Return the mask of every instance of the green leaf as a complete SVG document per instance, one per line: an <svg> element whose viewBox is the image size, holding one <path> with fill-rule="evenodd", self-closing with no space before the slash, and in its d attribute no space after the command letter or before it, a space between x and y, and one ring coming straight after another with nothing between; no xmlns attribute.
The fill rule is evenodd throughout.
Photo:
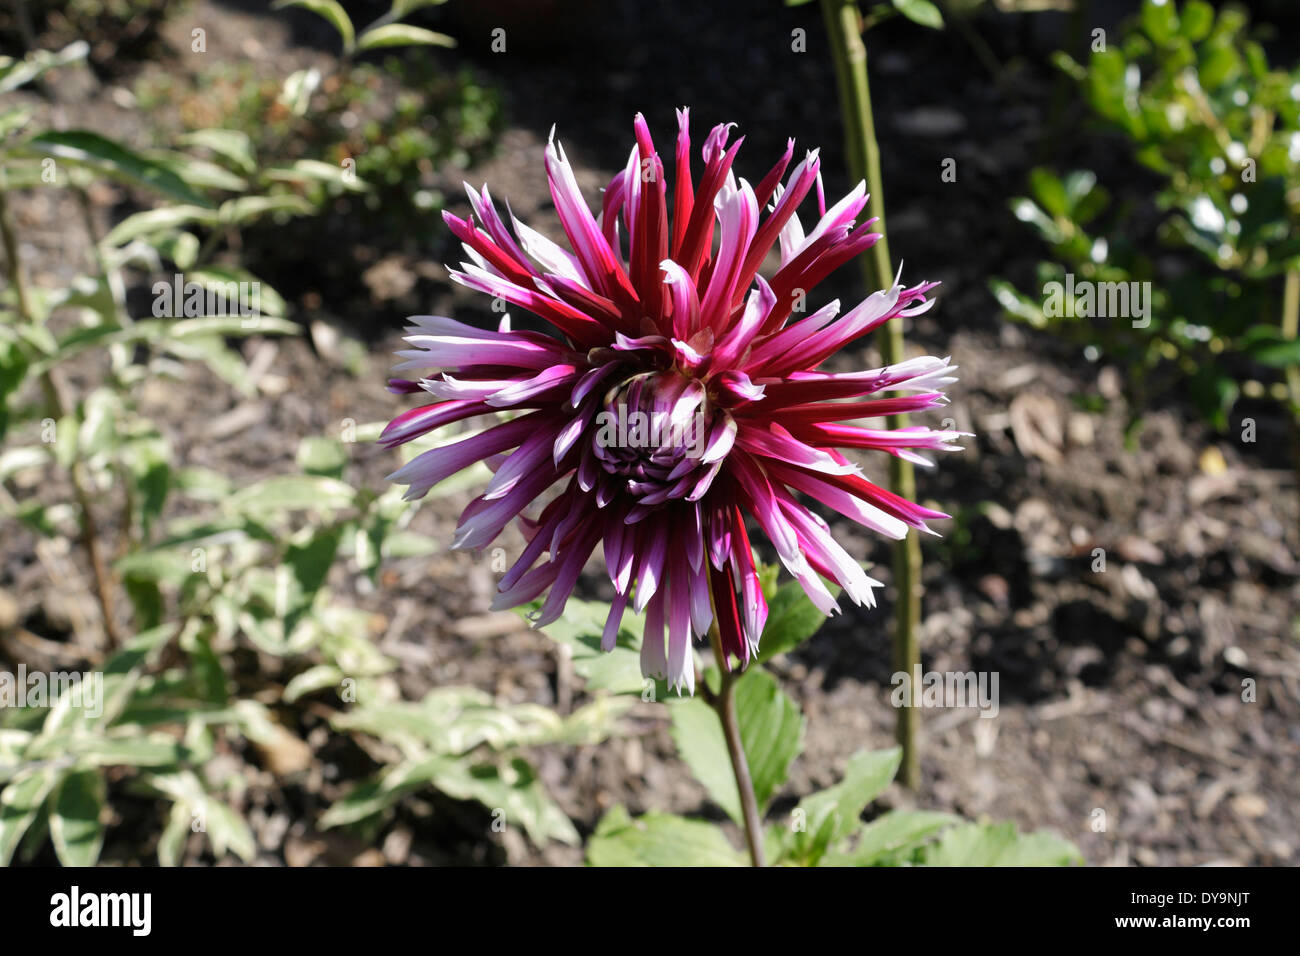
<svg viewBox="0 0 1300 956"><path fill-rule="evenodd" d="M13 447L0 454L0 480L6 480L18 472L30 468L42 468L48 463L50 458L48 449L44 446Z"/></svg>
<svg viewBox="0 0 1300 956"><path fill-rule="evenodd" d="M944 25L940 10L928 0L891 0L893 6L903 15L914 22L933 29L942 29Z"/></svg>
<svg viewBox="0 0 1300 956"><path fill-rule="evenodd" d="M1200 413L1220 430L1227 429L1227 412L1235 404L1240 392L1239 384L1218 366L1200 366L1187 380L1190 394Z"/></svg>
<svg viewBox="0 0 1300 956"><path fill-rule="evenodd" d="M28 140L25 146L33 151L148 187L182 202L200 206L210 206L206 198L195 191L170 169L96 133L87 130L46 131Z"/></svg>
<svg viewBox="0 0 1300 956"><path fill-rule="evenodd" d="M229 852L246 862L251 861L256 854L256 844L251 829L243 816L223 802L215 798L209 798L201 806L208 838L212 845L215 855L219 858Z"/></svg>
<svg viewBox="0 0 1300 956"><path fill-rule="evenodd" d="M1076 81L1082 83L1087 77L1088 70L1063 51L1058 50L1053 53L1050 58L1054 66Z"/></svg>
<svg viewBox="0 0 1300 956"><path fill-rule="evenodd" d="M4 438L8 427L10 410L6 407L6 399L22 385L30 364L26 350L19 343L0 339L0 441Z"/></svg>
<svg viewBox="0 0 1300 956"><path fill-rule="evenodd" d="M233 192L243 192L250 188L248 180L231 171L228 167L200 158L179 150L149 150L146 157L166 168L179 177L189 186L199 191L214 190Z"/></svg>
<svg viewBox="0 0 1300 956"><path fill-rule="evenodd" d="M1106 191L1098 186L1095 173L1090 170L1084 169L1073 171L1066 175L1063 183L1068 202L1069 214L1078 224L1087 223L1097 215L1105 205L1108 199Z"/></svg>
<svg viewBox="0 0 1300 956"><path fill-rule="evenodd" d="M228 702L227 680L221 656L213 649L210 631L194 629L182 634L181 647L190 657L187 677L198 699L223 708ZM245 720L238 725L250 739L266 742L247 729L249 721ZM250 706L255 702L247 701Z"/></svg>
<svg viewBox="0 0 1300 956"><path fill-rule="evenodd" d="M166 624L138 633L106 661L103 667L102 698L102 713L97 717L87 716L87 723L109 725L120 715L127 705L145 667L155 659L165 645L176 634L177 624Z"/></svg>
<svg viewBox="0 0 1300 956"><path fill-rule="evenodd" d="M214 325L182 325L170 332L169 337L174 339L183 335L202 335L211 334L232 335L261 333L267 328L283 332L285 328L297 328L265 323L266 317L283 317L288 309L282 297L267 283L262 281L246 269L229 266L208 265L201 269L191 270L186 276L187 286L191 281L212 294L212 305L218 310L216 315L206 316ZM188 306L189 292L185 292L187 312L192 311ZM206 312L209 297L205 295L203 307Z"/></svg>
<svg viewBox="0 0 1300 956"><path fill-rule="evenodd" d="M429 536L409 531L390 532L384 536L381 551L382 557L386 559L396 559L423 556L435 553L443 547L439 540Z"/></svg>
<svg viewBox="0 0 1300 956"><path fill-rule="evenodd" d="M423 45L449 47L456 47L456 41L452 37L426 29L399 23L392 23L371 29L363 33L358 42L358 48L362 50L409 45Z"/></svg>
<svg viewBox="0 0 1300 956"><path fill-rule="evenodd" d="M290 634L302 615L313 602L317 593L326 581L342 536L342 529L336 527L322 530L310 536L306 541L294 544L287 549L284 558L284 566L292 571L294 584L287 602L285 633Z"/></svg>
<svg viewBox="0 0 1300 956"><path fill-rule="evenodd" d="M1065 217L1070 214L1071 203L1064 184L1057 176L1045 167L1036 167L1030 171L1030 185L1035 197L1045 210L1054 215Z"/></svg>
<svg viewBox="0 0 1300 956"><path fill-rule="evenodd" d="M1218 43L1213 41L1198 48L1199 54L1199 77L1202 87L1208 90L1214 90L1240 74L1243 66L1240 56L1235 48L1227 42Z"/></svg>
<svg viewBox="0 0 1300 956"><path fill-rule="evenodd" d="M1040 305L1032 299L1022 294L1010 283L1002 279L993 278L988 281L989 289L1002 307L1009 315L1026 322L1036 328L1044 328L1048 323Z"/></svg>
<svg viewBox="0 0 1300 956"><path fill-rule="evenodd" d="M313 68L296 71L288 76L283 85L279 100L284 105L296 116L303 117L309 107L311 95L319 87L321 80L320 70Z"/></svg>
<svg viewBox="0 0 1300 956"><path fill-rule="evenodd" d="M117 437L116 428L120 406L120 399L111 389L101 388L91 393L84 401L78 436L78 449L84 455L91 456L106 452L113 446Z"/></svg>
<svg viewBox="0 0 1300 956"><path fill-rule="evenodd" d="M419 9L432 6L438 6L444 4L448 0L395 0L391 9L391 17L395 20L403 19L409 14Z"/></svg>
<svg viewBox="0 0 1300 956"><path fill-rule="evenodd" d="M1012 822L999 823L969 823L949 829L935 845L927 849L924 855L924 864L932 866L1063 866L1083 863L1083 859L1077 848L1070 842L1045 832L1020 835Z"/></svg>
<svg viewBox="0 0 1300 956"><path fill-rule="evenodd" d="M157 850L160 867L173 867L178 865L191 831L192 821L192 813L187 804L181 802L177 802L172 805L167 823L159 839Z"/></svg>
<svg viewBox="0 0 1300 956"><path fill-rule="evenodd" d="M601 637L609 608L607 604L570 599L561 618L543 628L542 632L553 640L566 645L571 649L574 672L584 680L588 690L605 690L615 694L642 694L648 685L640 670L639 647L642 621L639 617L625 616L620 627L618 642L608 654L601 649ZM519 612L524 613L533 608L521 608Z"/></svg>
<svg viewBox="0 0 1300 956"><path fill-rule="evenodd" d="M1141 18L1144 30L1159 45L1164 45L1178 33L1179 27L1178 16L1172 0L1143 0Z"/></svg>
<svg viewBox="0 0 1300 956"><path fill-rule="evenodd" d="M215 855L220 858L230 851L247 863L256 855L256 844L250 827L240 814L217 797L207 792L203 783L193 771L181 770L177 772L148 774L143 779L144 783L175 802L168 824L159 847L160 863L165 866L176 864L189 832L205 832Z"/></svg>
<svg viewBox="0 0 1300 956"><path fill-rule="evenodd" d="M115 564L116 569L125 579L135 582L145 582L164 583L179 587L194 573L189 555L173 550L142 550L126 555Z"/></svg>
<svg viewBox="0 0 1300 956"><path fill-rule="evenodd" d="M105 788L101 774L93 770L82 770L71 773L64 778L54 794L49 822L50 834L57 855L63 866L92 867L98 860L104 837L104 826L100 819L104 804Z"/></svg>
<svg viewBox="0 0 1300 956"><path fill-rule="evenodd" d="M257 165L253 149L252 141L248 134L240 130L212 128L194 131L181 138L181 144L202 147L233 163L245 174L251 174L256 171Z"/></svg>
<svg viewBox="0 0 1300 956"><path fill-rule="evenodd" d="M32 50L20 61L7 56L0 56L0 93L7 93L35 79L49 70L73 63L85 58L89 50L89 46L85 41L79 40L56 52L41 50Z"/></svg>
<svg viewBox="0 0 1300 956"><path fill-rule="evenodd" d="M815 633L826 622L826 615L812 603L798 581L786 581L769 601L767 620L761 636L757 661L761 663L793 649ZM834 585L828 585L833 595L838 595L839 589Z"/></svg>
<svg viewBox="0 0 1300 956"><path fill-rule="evenodd" d="M355 174L349 176L343 166L310 159L300 159L288 167L277 167L266 170L265 177L270 180L295 183L322 182L338 185L347 190L358 192L366 190L367 184L356 178Z"/></svg>
<svg viewBox="0 0 1300 956"><path fill-rule="evenodd" d="M122 588L131 603L131 610L135 615L135 621L141 627L157 627L161 623L166 607L166 601L162 594L162 590L156 582L134 578L122 578Z"/></svg>
<svg viewBox="0 0 1300 956"><path fill-rule="evenodd" d="M1188 40L1194 43L1204 39L1209 33L1213 25L1215 16L1213 7L1204 0L1189 0L1182 12L1180 28L1182 35Z"/></svg>
<svg viewBox="0 0 1300 956"><path fill-rule="evenodd" d="M269 196L245 196L229 200L222 204L219 210L219 217L221 222L237 225L245 225L267 215L278 214L287 214L291 216L303 216L312 214L316 208L309 200L296 194L287 193Z"/></svg>
<svg viewBox="0 0 1300 956"><path fill-rule="evenodd" d="M726 742L716 713L710 705L697 697L670 701L669 710L672 721L672 732L680 757L691 769L696 778L705 786L714 802L719 806L735 821L741 821L743 817Z"/></svg>
<svg viewBox="0 0 1300 956"><path fill-rule="evenodd" d="M170 449L165 440L155 434L129 438L123 447L123 456L134 484L133 491L136 497L136 516L142 541L149 540L154 524L159 520L172 484L172 474L170 464Z"/></svg>
<svg viewBox="0 0 1300 956"><path fill-rule="evenodd" d="M87 348L122 341L126 336L126 330L115 322L105 322L97 325L76 327L58 339L55 351L47 364L65 360ZM37 368L43 371L42 363L38 363Z"/></svg>
<svg viewBox="0 0 1300 956"><path fill-rule="evenodd" d="M623 806L616 806L604 815L587 846L587 863L600 867L632 866L663 867L702 866L744 866L747 862L732 846L721 829L710 823L653 811L632 820Z"/></svg>
<svg viewBox="0 0 1300 956"><path fill-rule="evenodd" d="M339 687L345 675L336 666L321 663L298 674L286 684L282 696L285 703L292 703L302 697L327 688L334 689Z"/></svg>
<svg viewBox="0 0 1300 956"><path fill-rule="evenodd" d="M1261 364L1278 368L1300 365L1300 339L1284 337L1278 329L1268 326L1257 326L1243 336L1239 346L1242 352Z"/></svg>
<svg viewBox="0 0 1300 956"><path fill-rule="evenodd" d="M301 328L296 323L266 314L246 318L241 316L208 316L165 323L166 327L156 337L169 343L213 337L235 337L253 334L266 335L272 334L293 335L301 333ZM253 329L248 323L257 319L257 325ZM264 297L267 290L263 288Z"/></svg>
<svg viewBox="0 0 1300 956"><path fill-rule="evenodd" d="M297 455L297 465L308 474L333 478L340 478L348 459L347 453L342 443L337 439L318 436L306 436L299 444Z"/></svg>
<svg viewBox="0 0 1300 956"><path fill-rule="evenodd" d="M734 688L737 718L760 812L786 778L790 765L801 749L804 722L796 704L783 692L771 675L755 667L738 680ZM719 718L713 708L697 697L670 701L672 732L682 758L709 792L713 800L737 822L742 821L742 812L725 739Z"/></svg>
<svg viewBox="0 0 1300 956"><path fill-rule="evenodd" d="M884 862L891 862L894 855L908 851L929 839L945 828L959 822L959 818L942 812L893 810L860 827L854 848L846 854L828 854L820 863L824 866L869 866Z"/></svg>
<svg viewBox="0 0 1300 956"><path fill-rule="evenodd" d="M178 865L190 833L198 830L209 831L209 805L219 802L209 797L197 775L192 770L181 770L173 773L151 773L143 776L143 782L173 802L167 825L160 837L158 851L160 865L167 867ZM224 841L227 834L223 831L218 836ZM212 839L214 846L218 840Z"/></svg>
<svg viewBox="0 0 1300 956"><path fill-rule="evenodd" d="M0 139L5 138L11 133L25 127L32 117L32 110L23 106L13 106L0 113Z"/></svg>
<svg viewBox="0 0 1300 956"><path fill-rule="evenodd" d="M1089 99L1095 109L1108 119L1123 122L1127 114L1125 73L1126 63L1123 54L1118 50L1111 47L1104 50L1092 52L1085 79Z"/></svg>
<svg viewBox="0 0 1300 956"><path fill-rule="evenodd" d="M317 14L326 19L340 35L345 51L350 51L354 44L355 31L351 19L337 0L278 0L272 5L274 9L282 9L286 7L301 7Z"/></svg>
<svg viewBox="0 0 1300 956"><path fill-rule="evenodd" d="M565 719L548 708L532 704L498 706L489 695L472 688L449 687L432 689L421 702L387 701L359 707L333 718L335 728L369 733L393 744L407 754L432 750L439 753L464 754L483 744L496 751L552 743L591 743L606 736L628 704L602 696Z"/></svg>
<svg viewBox="0 0 1300 956"><path fill-rule="evenodd" d="M520 824L534 844L542 845L551 840L577 846L582 841L568 818L549 796L531 764L520 756L498 765L484 763L471 764L464 760L456 761L434 774L433 783L438 789L455 798L478 801L491 810L499 812L499 817L507 825Z"/></svg>
<svg viewBox="0 0 1300 956"><path fill-rule="evenodd" d="M114 321L94 326L84 326L72 330L55 342L50 353L32 365L33 374L42 374L55 365L93 347L109 346L121 342L138 341L148 333L149 326L142 322L130 328L123 328Z"/></svg>
<svg viewBox="0 0 1300 956"><path fill-rule="evenodd" d="M340 510L352 504L355 494L351 486L335 479L317 476L299 476L287 475L268 478L245 487L232 496L229 503L232 511L253 515L275 513L287 510Z"/></svg>
<svg viewBox="0 0 1300 956"><path fill-rule="evenodd" d="M1056 221L1034 202L1024 197L1012 200L1011 209L1016 218L1033 226L1047 242L1054 244L1061 242L1065 239L1065 235Z"/></svg>
<svg viewBox="0 0 1300 956"><path fill-rule="evenodd" d="M177 229L181 226L196 222L209 226L216 224L218 215L210 209L193 205L177 205L147 210L130 215L117 224L102 240L103 245L111 247L124 245L136 238Z"/></svg>
<svg viewBox="0 0 1300 956"><path fill-rule="evenodd" d="M337 801L321 816L318 825L324 829L356 823L374 816L394 805L405 795L431 785L437 776L452 765L455 758L440 756L398 764L388 768L376 776L355 786L343 797Z"/></svg>
<svg viewBox="0 0 1300 956"><path fill-rule="evenodd" d="M789 844L795 856L807 865L815 864L827 850L834 847L858 827L860 817L865 807L881 793L894 778L901 760L901 749L896 747L879 751L860 751L851 758L841 781L833 786L808 796L799 802L794 817L799 829L792 829Z"/></svg>
<svg viewBox="0 0 1300 956"><path fill-rule="evenodd" d="M0 866L8 866L21 839L35 820L49 795L61 778L60 772L48 768L35 771L10 783L0 794Z"/></svg>
<svg viewBox="0 0 1300 956"><path fill-rule="evenodd" d="M179 469L176 475L176 485L179 491L189 497L199 501L213 502L222 500L231 493L232 483L227 477L216 471L195 466Z"/></svg>
<svg viewBox="0 0 1300 956"><path fill-rule="evenodd" d="M174 737L162 732L140 736L110 738L98 736L74 737L67 742L67 752L78 757L91 766L104 767L111 766L164 767L180 763L185 758L185 747Z"/></svg>

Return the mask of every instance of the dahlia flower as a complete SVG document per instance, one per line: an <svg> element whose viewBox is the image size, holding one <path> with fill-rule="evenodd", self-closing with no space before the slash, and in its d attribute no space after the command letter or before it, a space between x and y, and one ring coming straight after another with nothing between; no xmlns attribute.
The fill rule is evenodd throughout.
<svg viewBox="0 0 1300 956"><path fill-rule="evenodd" d="M895 317L917 315L930 307L933 282L878 291L842 315L836 300L805 316L805 296L826 276L880 238L859 216L868 201L863 183L827 210L815 150L786 175L795 142L755 187L731 170L743 138L730 142L732 124L716 125L703 144L703 176L692 180L688 110L679 110L672 193L647 125L639 114L628 164L606 188L598 217L586 205L564 151L552 138L545 151L546 173L568 249L496 209L487 189L468 191L473 217L443 216L468 256L452 280L530 311L551 327L550 334L513 329L507 315L495 332L437 316L414 316L397 371L418 370L425 377L392 379L389 390L433 397L390 423L379 441L392 447L453 422L501 412L508 418L469 438L421 453L391 476L412 500L470 464L485 460L495 475L461 516L454 547L482 549L517 519L529 543L501 579L494 609L518 606L547 595L533 616L537 627L557 620L598 544L615 593L602 641L612 649L627 606L645 614L642 671L694 691L693 641L717 626L725 668L754 656L767 614L748 527L759 529L817 607L829 615L839 607L823 579L835 582L857 604L874 605L873 581L800 495L893 539L945 515L912 503L867 480L839 449L876 449L929 465L918 449L946 449L959 433L915 427L880 431L843 422L926 409L946 402L940 389L953 380L948 359L921 357L880 369L839 374L818 370L831 355ZM796 211L815 188L818 219L806 232ZM523 512L554 488L556 492L534 517ZM759 273L775 249L780 262L768 279Z"/></svg>

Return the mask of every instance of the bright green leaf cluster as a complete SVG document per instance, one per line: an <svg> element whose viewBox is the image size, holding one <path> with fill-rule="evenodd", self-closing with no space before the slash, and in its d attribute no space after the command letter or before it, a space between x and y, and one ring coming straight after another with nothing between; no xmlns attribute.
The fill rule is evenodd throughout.
<svg viewBox="0 0 1300 956"><path fill-rule="evenodd" d="M1133 158L1162 179L1156 202L1161 218L1153 235L1142 231L1140 213L1127 203L1115 204L1090 170L1077 170L1062 178L1041 167L1030 176L1031 195L1011 200L1012 215L1035 230L1053 255L1037 267L1038 288L1027 295L1002 278L989 280L991 291L1008 316L1065 337L1125 370L1133 423L1152 396L1176 383L1185 386L1202 414L1221 429L1241 393L1285 399L1288 391L1274 370L1300 366L1300 343L1283 329L1277 275L1300 268L1300 198L1295 172L1300 153L1300 71L1271 68L1261 46L1248 37L1246 16L1234 7L1217 12L1203 0L1162 3L1144 0L1140 14L1115 44L1097 35L1086 67L1059 53L1056 62L1077 81L1100 126L1127 138ZM1096 293L1097 300L1119 293L1146 296L1146 314L1107 315L1079 295L1064 303L1047 291L1055 283ZM1157 255L1154 239L1173 254Z"/></svg>

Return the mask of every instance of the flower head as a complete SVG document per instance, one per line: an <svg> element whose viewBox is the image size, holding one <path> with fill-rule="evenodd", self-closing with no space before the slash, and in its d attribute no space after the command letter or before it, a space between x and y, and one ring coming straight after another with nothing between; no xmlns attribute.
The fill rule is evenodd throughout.
<svg viewBox="0 0 1300 956"><path fill-rule="evenodd" d="M804 315L808 292L880 238L858 219L868 201L862 184L827 210L815 150L786 175L794 143L755 187L731 171L743 138L731 143L730 125L715 126L703 145L703 176L693 185L687 110L680 110L672 195L646 123L638 114L628 165L608 184L599 216L592 216L562 148L552 140L546 150L546 172L568 249L510 217L510 229L487 192L469 190L472 219L443 215L469 256L452 279L533 313L551 327L551 334L512 330L507 316L497 331L484 331L445 317L414 316L399 369L420 370L425 378L391 380L390 389L433 397L392 421L380 440L391 447L453 422L504 411L512 416L470 438L421 453L392 476L413 499L474 462L485 460L495 475L461 516L455 546L483 549L517 518L529 543L501 580L494 608L518 606L547 594L534 619L539 626L556 620L598 544L616 594L602 640L611 649L627 606L645 614L642 671L694 691L692 641L717 626L726 665L754 656L767 614L746 522L760 530L815 604L826 614L839 610L823 579L838 583L855 603L873 605L873 581L804 501L811 499L893 539L944 515L909 502L868 481L838 448L878 449L928 465L917 449L946 449L958 433L920 428L876 430L844 422L940 406L953 369L946 359L918 358L876 370L838 374L818 370L831 355L895 317L916 315L930 307L930 283L878 291L842 315L838 300ZM815 189L818 218L807 232L795 211ZM780 265L767 280L758 271L774 249ZM523 513L555 489L535 517Z"/></svg>

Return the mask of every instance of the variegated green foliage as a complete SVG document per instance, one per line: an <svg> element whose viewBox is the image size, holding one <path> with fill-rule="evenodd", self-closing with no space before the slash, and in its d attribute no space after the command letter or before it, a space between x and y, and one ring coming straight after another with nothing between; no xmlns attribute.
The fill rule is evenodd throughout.
<svg viewBox="0 0 1300 956"><path fill-rule="evenodd" d="M375 580L382 561L431 553L436 544L408 528L412 513L394 488L379 494L346 481L351 449L378 436L381 425L341 423L337 433L306 437L297 451L296 470L241 487L219 471L180 464L171 442L143 410L143 385L188 377L194 364L203 362L232 389L252 399L258 390L242 354L227 343L243 336L296 334L283 300L263 283L256 315L132 316L126 306L123 270L177 271L200 292L258 279L239 265L213 263L211 256L240 229L261 219L313 215L323 195L366 188L342 168L309 159L282 166L263 164L247 134L217 128L190 133L169 149L138 151L91 131L32 130L32 112L16 106L0 114L4 197L26 188L81 190L101 177L126 183L148 206L121 220L95 243L99 271L56 289L8 283L0 294L0 478L0 513L47 537L80 538L87 511L121 510L115 533L96 542L113 560L106 587L128 597L136 636L105 665L106 709L96 717L62 699L52 709L5 710L0 740L0 863L7 863L22 842L33 852L49 838L63 863L93 864L102 846L108 801L125 786L155 794L172 805L159 827L158 859L166 865L182 861L192 832L204 832L213 854L251 859L255 851L249 828L207 772L219 736L274 748L289 732L232 680L231 654L242 647L288 659L293 676L280 698L285 706L326 690L345 700L379 701L392 691L384 676L394 667L370 639L370 614L331 600L331 570ZM566 820L547 803L515 749L533 741L584 736L601 708L560 719L525 709L499 712L475 696L461 717L481 728L480 741L457 738L432 752L457 758L437 778L458 795L505 804L538 835L572 836ZM36 52L21 60L0 57L0 90L13 89L85 56L85 43L54 54ZM53 383L70 359L95 357L104 379L85 394L59 396ZM85 496L64 502L16 492L73 469ZM11 221L6 221L6 251L23 277ZM429 436L404 451L415 454L446 437ZM485 764L478 744L502 756ZM349 714L359 727L373 711Z"/></svg>
<svg viewBox="0 0 1300 956"><path fill-rule="evenodd" d="M158 844L157 855L162 865L176 864L191 833L203 833L217 857L229 852L250 861L256 850L248 824L226 799L226 782L211 779L203 770L220 740L264 740L278 732L264 706L248 699L229 707L195 666L158 668L163 649L179 637L175 625L164 625L137 635L98 670L87 674L76 693L62 693L52 706L0 710L6 719L0 729L0 865L7 865L19 850L31 856L48 838L62 864L88 867L97 861L104 839L108 774L128 774L133 786L169 801L171 821Z"/></svg>
<svg viewBox="0 0 1300 956"><path fill-rule="evenodd" d="M548 708L533 704L497 705L488 694L469 688L436 688L419 702L383 701L361 704L333 720L337 730L368 735L392 749L393 757L379 774L360 784L331 807L320 821L324 827L368 822L387 812L406 794L430 787L460 800L475 800L494 812L494 821L506 825L519 824L537 844L552 840L576 845L581 840L567 816L553 803L523 750L548 745L572 746L597 744L618 729L618 720L632 701L602 694L564 718Z"/></svg>

